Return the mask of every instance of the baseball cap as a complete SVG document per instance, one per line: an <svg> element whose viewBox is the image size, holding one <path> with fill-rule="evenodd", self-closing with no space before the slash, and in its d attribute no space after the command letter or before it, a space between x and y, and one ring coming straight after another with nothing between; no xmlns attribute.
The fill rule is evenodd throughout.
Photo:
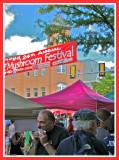
<svg viewBox="0 0 119 160"><path fill-rule="evenodd" d="M77 120L97 120L103 122L96 114L95 112L89 109L83 109L79 110L75 113L73 117Z"/></svg>

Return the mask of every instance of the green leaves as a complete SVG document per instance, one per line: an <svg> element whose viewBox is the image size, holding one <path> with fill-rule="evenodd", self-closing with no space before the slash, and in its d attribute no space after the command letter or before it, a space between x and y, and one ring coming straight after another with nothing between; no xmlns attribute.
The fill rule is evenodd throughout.
<svg viewBox="0 0 119 160"><path fill-rule="evenodd" d="M79 45L83 45L82 50L85 54L88 54L91 49L98 48L98 46L101 46L102 50L101 48L100 53L103 54L108 53L108 49L110 46L114 47L114 6L112 5L91 5L93 4L87 5L59 5L55 4L57 5L44 5L39 8L38 12L40 15L45 14L49 14L47 13L53 12L62 14L64 19L63 23L65 23L71 26L75 32L76 29L80 29L81 26L85 27L84 28L83 33L77 32L76 36L74 38L71 34L70 40L77 40L77 44ZM46 21L46 22L37 21L39 26L40 27L44 28L44 33L52 35L54 33L61 33L61 29L62 31L64 29L62 23L60 23L62 24L57 26L53 25L51 29L51 25ZM96 28L96 30L87 30L87 26L88 28L89 26L90 25Z"/></svg>
<svg viewBox="0 0 119 160"><path fill-rule="evenodd" d="M106 73L105 77L101 79L99 77L99 82L92 82L92 83L94 87L94 89L93 90L99 94L101 95L105 95L112 91L114 88L114 76L111 76L110 73Z"/></svg>

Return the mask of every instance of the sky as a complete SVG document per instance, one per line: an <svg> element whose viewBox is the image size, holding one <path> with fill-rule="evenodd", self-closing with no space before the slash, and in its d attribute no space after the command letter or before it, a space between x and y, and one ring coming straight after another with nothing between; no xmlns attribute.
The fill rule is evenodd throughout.
<svg viewBox="0 0 119 160"><path fill-rule="evenodd" d="M37 51L45 48L44 44L45 46L47 43L47 36L43 34L40 38L41 42L30 42L34 39L39 36L42 32L43 31L42 28L38 27L35 22L39 16L37 12L39 7L39 5L35 4L9 4L4 4L3 20L4 34L4 57L8 57L12 56L25 54ZM90 59L97 60L95 61L101 62L105 62L107 68L108 67L109 68L115 66L115 59L113 56L109 55L106 56L100 55L99 50L101 48L99 48L95 51L92 50L92 51L85 57L82 52L77 51L77 56L79 60ZM52 22L57 13L54 11L53 13L48 15L49 16L45 15L40 16L41 19L46 19L49 23ZM94 28L90 25L88 29L89 30L95 30L95 28ZM112 48L110 48L110 50L115 50Z"/></svg>

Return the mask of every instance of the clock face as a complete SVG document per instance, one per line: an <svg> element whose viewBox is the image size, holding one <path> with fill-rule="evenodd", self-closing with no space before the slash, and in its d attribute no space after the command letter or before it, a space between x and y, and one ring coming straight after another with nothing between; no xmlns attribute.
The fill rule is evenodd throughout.
<svg viewBox="0 0 119 160"><path fill-rule="evenodd" d="M56 37L56 41L59 43L62 43L63 41L63 35L60 35L60 34Z"/></svg>

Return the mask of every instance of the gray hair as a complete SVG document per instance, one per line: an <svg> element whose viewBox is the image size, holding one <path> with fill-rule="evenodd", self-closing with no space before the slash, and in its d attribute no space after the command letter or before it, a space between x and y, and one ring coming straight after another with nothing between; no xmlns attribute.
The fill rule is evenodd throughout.
<svg viewBox="0 0 119 160"><path fill-rule="evenodd" d="M41 114L46 114L47 115L49 120L55 122L55 117L53 113L51 111L47 110L42 110L38 113Z"/></svg>
<svg viewBox="0 0 119 160"><path fill-rule="evenodd" d="M84 129L82 130L87 130L91 128L92 121L93 122L96 120L76 120L78 121L73 121L72 123L74 127L75 132L77 130Z"/></svg>

